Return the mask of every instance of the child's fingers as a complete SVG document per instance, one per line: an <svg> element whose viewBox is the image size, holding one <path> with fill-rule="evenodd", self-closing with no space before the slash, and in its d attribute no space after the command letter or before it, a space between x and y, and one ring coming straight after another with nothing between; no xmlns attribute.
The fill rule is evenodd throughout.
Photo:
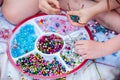
<svg viewBox="0 0 120 80"><path fill-rule="evenodd" d="M72 25L75 26L81 26L79 23L75 22L74 22L71 20L69 20Z"/></svg>
<svg viewBox="0 0 120 80"><path fill-rule="evenodd" d="M82 56L82 55L86 55L85 51L80 49L81 50L77 50L77 53Z"/></svg>
<svg viewBox="0 0 120 80"><path fill-rule="evenodd" d="M80 45L84 45L86 42L86 40L78 40L80 41L76 41L75 46Z"/></svg>
<svg viewBox="0 0 120 80"><path fill-rule="evenodd" d="M84 50L85 46L83 45L77 45L76 44L75 49L80 50L78 49Z"/></svg>
<svg viewBox="0 0 120 80"><path fill-rule="evenodd" d="M78 23L77 22L73 22L73 19L72 21L70 16L73 15L78 15L79 13L79 15L81 14L77 11L70 11L66 13L68 14L66 15L70 18L68 18L71 24L75 26L85 26L87 24L85 22L81 22L81 17Z"/></svg>
<svg viewBox="0 0 120 80"><path fill-rule="evenodd" d="M47 3L49 2L43 2L45 3L40 6L39 4L40 8L42 5L42 8L46 8L49 12L55 12L60 11L60 9L52 7L52 4Z"/></svg>
<svg viewBox="0 0 120 80"><path fill-rule="evenodd" d="M43 6L42 4L43 9L48 11L46 12L49 14L54 14L61 11L60 10L60 9L53 8L49 3L45 2Z"/></svg>
<svg viewBox="0 0 120 80"><path fill-rule="evenodd" d="M46 8L42 8L44 9L41 9L41 11L47 14L48 14L48 10Z"/></svg>
<svg viewBox="0 0 120 80"><path fill-rule="evenodd" d="M77 26L85 26L87 21L83 19L80 17L80 19L78 23L77 22ZM66 13L69 15L80 15L80 12L78 11L70 11ZM81 19L82 19L82 20L81 21Z"/></svg>
<svg viewBox="0 0 120 80"><path fill-rule="evenodd" d="M77 11L68 11L67 14L70 15L76 15L81 14Z"/></svg>
<svg viewBox="0 0 120 80"><path fill-rule="evenodd" d="M85 59L89 59L88 55L82 55L82 58Z"/></svg>
<svg viewBox="0 0 120 80"><path fill-rule="evenodd" d="M47 14L51 14L50 13L48 9L44 7L45 8L41 8L40 10L45 13Z"/></svg>
<svg viewBox="0 0 120 80"><path fill-rule="evenodd" d="M84 26L88 23L81 23L81 21L80 21L77 23L81 26Z"/></svg>
<svg viewBox="0 0 120 80"><path fill-rule="evenodd" d="M79 23L78 21L79 25L84 26L88 23L86 23L87 21L82 18L80 18ZM81 21L81 19L82 19L82 20Z"/></svg>
<svg viewBox="0 0 120 80"><path fill-rule="evenodd" d="M45 2L46 3L42 6L45 8L49 10L57 10L59 9L52 8L52 7L49 3Z"/></svg>
<svg viewBox="0 0 120 80"><path fill-rule="evenodd" d="M70 17L70 15L66 14L67 17L70 23L74 26L81 26L77 23L72 21Z"/></svg>
<svg viewBox="0 0 120 80"><path fill-rule="evenodd" d="M44 13L49 14L48 10L45 8L41 8L43 9L39 9Z"/></svg>
<svg viewBox="0 0 120 80"><path fill-rule="evenodd" d="M54 4L56 8L60 9L60 6L58 1L56 0L50 0L50 2Z"/></svg>

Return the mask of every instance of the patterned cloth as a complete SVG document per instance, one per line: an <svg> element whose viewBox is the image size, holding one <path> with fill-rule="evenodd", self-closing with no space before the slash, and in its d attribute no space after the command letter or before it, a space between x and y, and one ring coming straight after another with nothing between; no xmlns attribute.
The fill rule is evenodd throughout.
<svg viewBox="0 0 120 80"><path fill-rule="evenodd" d="M13 66L8 59L7 55L6 54L7 47L6 44L8 42L8 38L10 35L10 34L15 26L13 25L12 25L6 21L1 12L0 13L0 80L37 80L35 79L34 79L29 76L24 75L17 71ZM115 53L114 53L111 55L109 55L105 57L100 58L96 60L98 64L97 65L101 75L103 79L108 80L113 80L115 76L114 75L119 73L120 63L120 51L119 51ZM55 80L98 80L99 78L99 76L97 72L94 64L92 64L91 63L91 59L84 67L73 74L70 75L65 78L57 79ZM94 40L104 42L104 41L108 40L116 35L117 34L113 31L111 31L103 27L98 23L94 21L91 21L87 24L90 26L88 26L90 30L92 33L92 35ZM89 67L85 70L86 66L88 65L91 64ZM39 79L42 80L52 80L50 79Z"/></svg>

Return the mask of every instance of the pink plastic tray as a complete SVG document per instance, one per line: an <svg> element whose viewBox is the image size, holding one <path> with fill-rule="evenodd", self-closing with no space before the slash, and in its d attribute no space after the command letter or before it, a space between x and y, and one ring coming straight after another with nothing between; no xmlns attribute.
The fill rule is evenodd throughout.
<svg viewBox="0 0 120 80"><path fill-rule="evenodd" d="M16 68L21 72L35 78L57 78L64 77L72 73L73 73L82 67L87 61L88 60L84 60L81 56L80 57L77 53L74 45L75 41L80 40L87 40L92 39L91 33L87 27L76 27L71 25L68 21L65 15L49 15L39 14L41 15L34 16L25 20L15 27L15 29L13 30L11 35L9 39L7 53L9 59L14 66Z"/></svg>

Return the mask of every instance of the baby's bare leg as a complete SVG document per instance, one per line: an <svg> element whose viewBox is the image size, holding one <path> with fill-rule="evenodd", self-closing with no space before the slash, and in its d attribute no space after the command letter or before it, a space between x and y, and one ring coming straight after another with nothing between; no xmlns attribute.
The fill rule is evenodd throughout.
<svg viewBox="0 0 120 80"><path fill-rule="evenodd" d="M38 12L39 12L38 2L39 4L38 0L4 0L2 7L2 12L4 16L9 22L13 24L17 24L23 20L24 19L37 13Z"/></svg>

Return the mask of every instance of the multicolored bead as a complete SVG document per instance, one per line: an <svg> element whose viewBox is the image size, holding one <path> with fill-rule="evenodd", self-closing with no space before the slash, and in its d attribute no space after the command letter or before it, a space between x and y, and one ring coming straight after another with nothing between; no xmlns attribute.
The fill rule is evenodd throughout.
<svg viewBox="0 0 120 80"><path fill-rule="evenodd" d="M45 60L40 54L36 53L32 54L28 55L30 56L24 57L23 57L17 60L16 62L16 66L20 67L21 69L22 67L23 72L26 73L37 75L44 76L48 76L59 75L65 73L66 73L66 69L65 66L64 66L58 61L56 57L53 58L52 61Z"/></svg>
<svg viewBox="0 0 120 80"><path fill-rule="evenodd" d="M60 36L53 34L49 35L45 35L41 37L38 41L37 46L38 50L42 52L42 53L49 54L53 54L59 51L63 48L64 44L64 41L63 40Z"/></svg>

